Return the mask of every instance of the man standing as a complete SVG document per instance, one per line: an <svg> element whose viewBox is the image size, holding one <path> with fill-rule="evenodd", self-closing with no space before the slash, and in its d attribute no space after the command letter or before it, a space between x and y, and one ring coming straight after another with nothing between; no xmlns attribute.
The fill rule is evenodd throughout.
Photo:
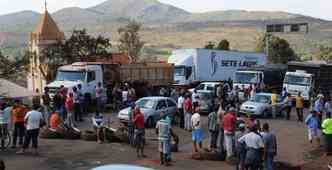
<svg viewBox="0 0 332 170"><path fill-rule="evenodd" d="M165 113L162 112L160 116L162 118L157 122L156 127L156 133L158 134L159 144L160 159L161 165L169 166L170 165L169 162L170 159L168 158L170 151L170 134L171 128L169 123L166 119L165 117L166 117Z"/></svg>
<svg viewBox="0 0 332 170"><path fill-rule="evenodd" d="M235 132L235 147L236 155L237 159L236 170L244 170L244 164L246 153L246 148L245 144L241 143L238 141L241 137L245 135L245 125L244 123L240 123L239 126L239 130Z"/></svg>
<svg viewBox="0 0 332 170"><path fill-rule="evenodd" d="M77 122L81 120L82 120L82 114L81 110L80 97L81 94L80 93L75 86L73 89L73 97L74 109L73 107L74 111L74 120Z"/></svg>
<svg viewBox="0 0 332 170"><path fill-rule="evenodd" d="M263 125L263 131L261 134L263 138L265 152L264 150L264 166L266 170L273 170L273 160L274 158L277 154L277 143L276 136L272 133L269 130L269 124L265 123Z"/></svg>
<svg viewBox="0 0 332 170"><path fill-rule="evenodd" d="M328 156L332 154L332 122L331 113L327 113L327 118L323 121L322 126L324 136L325 140L325 144L326 154Z"/></svg>
<svg viewBox="0 0 332 170"><path fill-rule="evenodd" d="M240 138L238 141L246 145L247 149L245 160L245 168L248 169L253 170L257 170L261 167L262 153L262 149L264 149L264 143L262 138L258 132L256 126L254 126L250 129L250 133L247 134Z"/></svg>
<svg viewBox="0 0 332 170"><path fill-rule="evenodd" d="M291 94L288 93L286 99L285 97L284 102L286 109L286 120L290 120L290 116L292 108L292 101Z"/></svg>
<svg viewBox="0 0 332 170"><path fill-rule="evenodd" d="M310 143L312 143L313 138L315 138L319 147L320 143L319 132L319 121L317 115L317 111L313 110L310 115L309 114L305 120L305 122L308 128L308 138Z"/></svg>
<svg viewBox="0 0 332 170"><path fill-rule="evenodd" d="M135 105L134 103L132 104L131 105L128 112L128 132L129 144L132 146L134 146L135 141L134 140L134 129L135 131L134 125L134 121L133 123L134 119Z"/></svg>
<svg viewBox="0 0 332 170"><path fill-rule="evenodd" d="M183 110L184 104L184 98L182 93L181 93L178 99L177 108L178 106L178 110L179 114L178 112L180 119L180 128L184 128L184 108Z"/></svg>
<svg viewBox="0 0 332 170"><path fill-rule="evenodd" d="M277 115L276 111L277 99L277 94L275 93L273 93L271 97L271 101L272 111L272 117L275 118L276 118L276 113Z"/></svg>
<svg viewBox="0 0 332 170"><path fill-rule="evenodd" d="M80 122L84 121L83 120L83 116L81 115L89 113L88 112L88 103L85 95L83 94L82 89L82 85L80 84L78 84L77 89L77 94L79 98L80 110L79 115L78 117Z"/></svg>
<svg viewBox="0 0 332 170"><path fill-rule="evenodd" d="M8 127L10 120L11 115L10 114L10 110L6 110L9 108L6 103L3 103L0 110L0 129L1 145L1 150L4 150L5 148L5 143L4 138L5 140L7 133L8 135Z"/></svg>
<svg viewBox="0 0 332 170"><path fill-rule="evenodd" d="M73 94L71 91L68 96L67 98L66 96L65 108L66 106L67 113L67 117L65 121L66 123L69 127L73 127L74 126L73 123L74 125L73 120L73 109L74 111L73 107L74 108L73 98Z"/></svg>
<svg viewBox="0 0 332 170"><path fill-rule="evenodd" d="M209 146L210 150L218 148L217 147L217 141L219 132L219 128L218 115L217 113L219 108L217 107L215 107L213 112L211 112L208 116L208 124L209 136L210 144Z"/></svg>
<svg viewBox="0 0 332 170"><path fill-rule="evenodd" d="M17 153L20 154L25 153L25 150L29 147L31 140L32 142L32 146L34 149L34 154L37 155L38 153L38 139L39 131L41 124L42 121L44 121L43 118L42 113L41 113L37 111L39 107L38 105L33 105L33 110L28 112L25 116L24 119L26 126L27 131L25 137L24 144L22 150Z"/></svg>
<svg viewBox="0 0 332 170"><path fill-rule="evenodd" d="M199 111L199 108L196 108L194 115L191 118L191 124L193 129L192 134L193 146L195 154L196 152L197 154L198 150L197 143L200 149L202 149L203 134L203 130L201 128L201 123Z"/></svg>
<svg viewBox="0 0 332 170"><path fill-rule="evenodd" d="M133 121L135 125L136 129L135 128L136 143L135 141L136 147L137 157L147 157L144 154L145 136L145 129L144 120L144 116L140 111L139 107L137 106L136 105L135 112L134 121Z"/></svg>
<svg viewBox="0 0 332 170"><path fill-rule="evenodd" d="M44 94L42 95L43 111L44 117L47 125L49 126L49 120L51 112L51 108L50 105L51 99L49 95L49 89L50 88L46 87L44 89Z"/></svg>
<svg viewBox="0 0 332 170"><path fill-rule="evenodd" d="M301 92L298 92L298 94L295 99L296 101L296 110L298 118L299 123L300 122L303 122L303 115L304 103L304 99L301 95Z"/></svg>
<svg viewBox="0 0 332 170"><path fill-rule="evenodd" d="M23 145L23 138L25 133L24 118L27 112L27 108L23 105L21 104L19 100L15 100L14 105L12 111L12 117L14 126L13 139L12 148L16 148L17 140L18 137L19 139L19 144L20 146Z"/></svg>
<svg viewBox="0 0 332 170"><path fill-rule="evenodd" d="M219 142L220 152L222 153L224 150L224 133L223 120L225 111L222 108L222 104L220 103L217 115L218 115L219 133Z"/></svg>
<svg viewBox="0 0 332 170"><path fill-rule="evenodd" d="M324 96L321 94L320 94L316 97L318 97L314 104L314 109L318 115L317 114L319 122L321 123L322 121L324 105L324 100L323 102Z"/></svg>
<svg viewBox="0 0 332 170"><path fill-rule="evenodd" d="M192 108L192 104L190 99L190 95L188 94L186 94L184 104L185 121L184 129L188 131L192 130L191 129L191 120L192 112L191 114Z"/></svg>
<svg viewBox="0 0 332 170"><path fill-rule="evenodd" d="M98 83L95 90L96 98L96 113L101 113L103 107L102 104L102 96L103 90L101 82L98 82Z"/></svg>
<svg viewBox="0 0 332 170"><path fill-rule="evenodd" d="M235 113L235 108L230 108L228 112L226 114L223 119L224 135L225 141L225 145L227 153L227 159L230 159L233 155L233 154L234 136L236 127L236 123L237 119Z"/></svg>

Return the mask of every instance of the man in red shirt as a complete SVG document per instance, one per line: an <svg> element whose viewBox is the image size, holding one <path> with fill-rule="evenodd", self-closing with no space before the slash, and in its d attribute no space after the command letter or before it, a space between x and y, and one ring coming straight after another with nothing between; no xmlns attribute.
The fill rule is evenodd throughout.
<svg viewBox="0 0 332 170"><path fill-rule="evenodd" d="M185 122L184 129L190 131L191 129L191 124L192 108L192 102L190 98L190 96L191 95L187 94L185 96L184 106L185 120Z"/></svg>
<svg viewBox="0 0 332 170"><path fill-rule="evenodd" d="M144 115L140 112L140 110L138 106L136 106L135 110L134 119L133 121L135 126L135 130L136 142L135 141L136 147L137 157L147 157L144 154L145 135ZM141 155L139 154L140 152L141 154Z"/></svg>
<svg viewBox="0 0 332 170"><path fill-rule="evenodd" d="M226 114L223 119L224 135L225 144L227 152L227 157L228 159L232 157L233 155L233 150L234 136L236 127L236 123L237 119L235 112L236 112L235 108L230 108L228 112Z"/></svg>

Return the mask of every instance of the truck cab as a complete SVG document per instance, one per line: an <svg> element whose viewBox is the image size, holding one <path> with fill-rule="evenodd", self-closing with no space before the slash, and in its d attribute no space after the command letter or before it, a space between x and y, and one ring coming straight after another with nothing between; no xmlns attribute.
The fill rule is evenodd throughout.
<svg viewBox="0 0 332 170"><path fill-rule="evenodd" d="M262 71L237 71L235 74L235 79L233 84L233 88L237 87L243 90L244 87L245 89L251 87L249 86L253 84L260 85L262 88L264 85L264 75Z"/></svg>
<svg viewBox="0 0 332 170"><path fill-rule="evenodd" d="M81 84L82 88L82 93L86 96L90 96L92 100L93 99L95 98L95 89L99 81L103 84L103 71L101 66L97 65L89 65L85 63L72 63L74 64L62 66L58 68L55 80L47 85L49 89L50 97L53 98L53 97L60 88L61 85L68 89L68 93L72 91L73 87L77 87L78 84ZM104 91L106 97L106 93L104 89Z"/></svg>
<svg viewBox="0 0 332 170"><path fill-rule="evenodd" d="M179 66L175 66L174 74L174 78L175 84L184 85L191 84L193 79L192 76L192 67L184 66L185 65L181 65Z"/></svg>
<svg viewBox="0 0 332 170"><path fill-rule="evenodd" d="M296 96L300 91L302 96L306 101L310 100L310 98L312 94L314 85L313 76L312 74L306 73L306 71L301 70L297 70L294 72L286 72L285 78L284 79L283 88L286 88L287 92L291 94L292 96Z"/></svg>

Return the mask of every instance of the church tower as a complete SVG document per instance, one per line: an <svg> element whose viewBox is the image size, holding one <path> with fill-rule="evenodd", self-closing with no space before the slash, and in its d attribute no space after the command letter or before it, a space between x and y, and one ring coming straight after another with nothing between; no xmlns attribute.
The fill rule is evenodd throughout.
<svg viewBox="0 0 332 170"><path fill-rule="evenodd" d="M42 53L43 49L58 43L59 41L62 42L66 39L65 38L64 32L60 31L57 25L48 12L46 6L46 2L45 4L45 12L42 16L36 28L33 32L30 33L29 38L29 52L32 54L30 58L30 65L28 77L28 89L32 91L36 92L37 89L41 92L45 86L46 85L46 81L39 68L44 63L41 63L40 58L42 57Z"/></svg>

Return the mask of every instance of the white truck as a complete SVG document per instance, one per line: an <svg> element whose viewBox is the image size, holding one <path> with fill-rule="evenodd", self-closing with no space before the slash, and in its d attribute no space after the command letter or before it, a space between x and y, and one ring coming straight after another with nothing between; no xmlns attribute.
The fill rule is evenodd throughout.
<svg viewBox="0 0 332 170"><path fill-rule="evenodd" d="M78 84L81 84L82 88L82 94L89 96L90 96L91 100L95 98L95 89L99 81L103 86L104 84L103 73L102 67L99 65L93 65L77 62L79 63L74 63L70 65L68 65L62 66L58 68L57 73L55 80L47 85L49 89L50 96L52 99L62 84L65 88L67 88L69 92L72 91L73 87L77 87ZM106 91L104 89L104 93L103 96L105 96L104 99L106 99Z"/></svg>
<svg viewBox="0 0 332 170"><path fill-rule="evenodd" d="M286 72L285 78L284 79L283 88L286 88L288 93L295 97L299 92L300 92L305 101L308 101L310 98L313 91L313 84L314 86L313 78L313 74L310 74L303 70L297 70L294 72Z"/></svg>
<svg viewBox="0 0 332 170"><path fill-rule="evenodd" d="M267 63L267 59L265 54L261 53L246 52L230 51L214 50L206 49L178 49L180 50L175 50L169 58L167 63L171 63L175 65L174 80L176 85L189 85L193 83L202 82L225 81L230 79L234 80L236 71L241 68L247 68L256 65L263 65Z"/></svg>

